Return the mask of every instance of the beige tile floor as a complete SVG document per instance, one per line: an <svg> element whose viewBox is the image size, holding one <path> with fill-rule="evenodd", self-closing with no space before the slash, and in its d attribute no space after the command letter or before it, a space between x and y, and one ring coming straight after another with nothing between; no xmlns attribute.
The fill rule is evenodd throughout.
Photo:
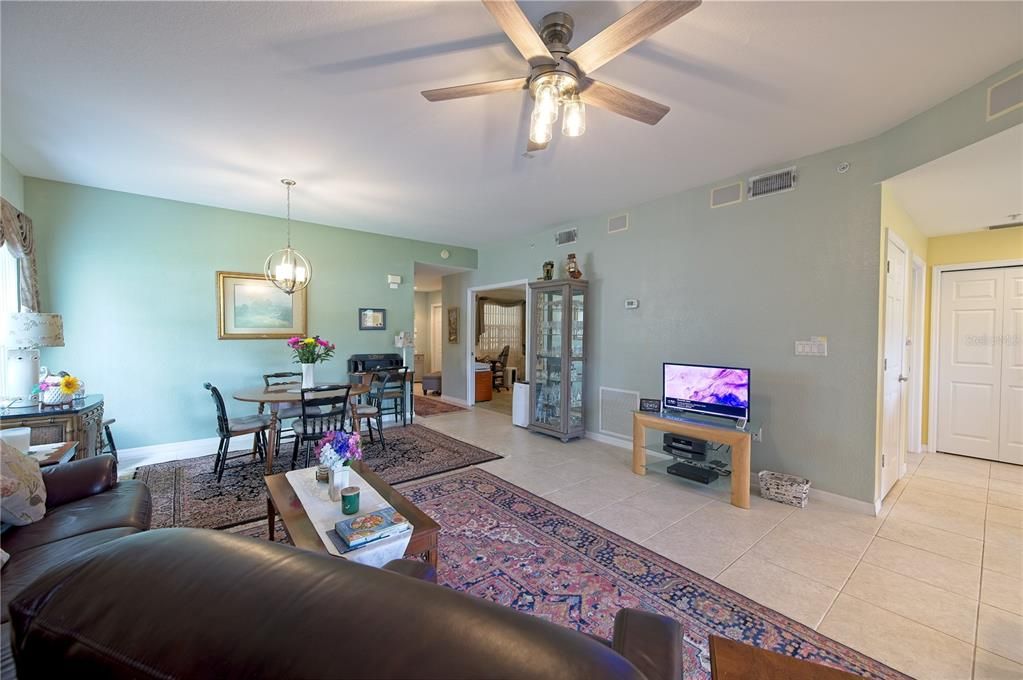
<svg viewBox="0 0 1023 680"><path fill-rule="evenodd" d="M1023 467L937 454L910 455L907 474L885 499L879 518L814 500L803 510L755 498L748 512L730 506L725 488L710 488L662 474L633 475L629 468L630 451L586 439L567 444L511 426L509 417L482 408L470 411L423 418L417 422L506 456L480 467L558 504L921 680L1023 678Z"/></svg>

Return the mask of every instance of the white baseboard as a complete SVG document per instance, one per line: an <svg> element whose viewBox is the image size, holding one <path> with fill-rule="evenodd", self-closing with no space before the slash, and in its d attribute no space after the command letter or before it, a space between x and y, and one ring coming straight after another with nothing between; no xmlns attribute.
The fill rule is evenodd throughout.
<svg viewBox="0 0 1023 680"><path fill-rule="evenodd" d="M585 437L589 439L621 448L632 450L632 443L631 439L626 439L591 431L585 431Z"/></svg>
<svg viewBox="0 0 1023 680"><path fill-rule="evenodd" d="M472 408L472 404L469 404L466 400L455 398L442 394L438 396L441 401L468 408ZM437 396L432 398L438 398Z"/></svg>
<svg viewBox="0 0 1023 680"><path fill-rule="evenodd" d="M216 453L220 441L218 437L207 438L140 447L121 449L118 452L119 467L127 468L198 457ZM252 435L246 435L232 438L232 449L243 449L252 447Z"/></svg>

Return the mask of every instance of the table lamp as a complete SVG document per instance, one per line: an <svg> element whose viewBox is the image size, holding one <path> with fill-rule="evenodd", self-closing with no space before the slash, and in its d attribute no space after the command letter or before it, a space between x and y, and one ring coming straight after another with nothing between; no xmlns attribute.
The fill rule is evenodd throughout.
<svg viewBox="0 0 1023 680"><path fill-rule="evenodd" d="M19 312L10 314L8 321L7 356L7 377L9 397L24 405L36 403L38 397L32 393L39 381L40 367L39 347L64 347L62 317L57 314Z"/></svg>

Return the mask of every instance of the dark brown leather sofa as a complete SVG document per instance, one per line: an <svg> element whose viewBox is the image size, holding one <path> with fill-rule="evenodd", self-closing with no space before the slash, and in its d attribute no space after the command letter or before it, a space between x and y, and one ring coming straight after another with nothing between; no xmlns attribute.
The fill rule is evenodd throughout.
<svg viewBox="0 0 1023 680"><path fill-rule="evenodd" d="M102 455L44 468L42 473L47 495L45 516L40 521L24 526L9 527L0 538L0 545L12 556L0 575L3 608L0 617L0 673L5 679L14 677L9 644L10 624L7 605L41 575L90 549L120 538L147 530L150 526L151 500L148 488L139 481L118 481L116 462L112 455Z"/></svg>
<svg viewBox="0 0 1023 680"><path fill-rule="evenodd" d="M235 678L280 680L290 678L379 678L626 679L678 679L681 674L681 627L675 620L636 610L622 610L615 619L613 641L601 641L532 616L427 582L433 577L431 567L402 560L377 569L281 545L216 531L192 529L160 529L125 538L55 568L20 593L10 605L13 648L20 680L67 677L100 678Z"/></svg>

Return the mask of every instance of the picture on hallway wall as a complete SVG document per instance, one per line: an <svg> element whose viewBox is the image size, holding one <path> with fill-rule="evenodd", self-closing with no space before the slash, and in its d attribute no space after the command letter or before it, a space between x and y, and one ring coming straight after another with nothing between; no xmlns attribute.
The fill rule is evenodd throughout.
<svg viewBox="0 0 1023 680"><path fill-rule="evenodd" d="M448 340L449 344L458 344L459 318L459 308L457 306L448 308Z"/></svg>
<svg viewBox="0 0 1023 680"><path fill-rule="evenodd" d="M303 289L289 296L271 283L261 274L217 271L218 339L284 339L299 335L305 335L307 331L307 290Z"/></svg>

